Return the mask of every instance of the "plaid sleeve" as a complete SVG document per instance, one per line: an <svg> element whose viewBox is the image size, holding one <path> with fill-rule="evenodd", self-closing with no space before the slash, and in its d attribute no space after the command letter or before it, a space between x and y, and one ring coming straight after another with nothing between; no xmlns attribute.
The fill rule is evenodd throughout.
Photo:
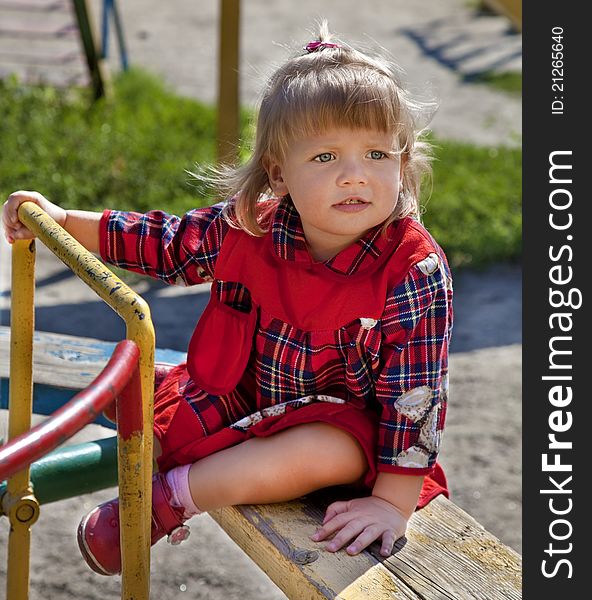
<svg viewBox="0 0 592 600"><path fill-rule="evenodd" d="M377 450L378 471L394 473L424 475L432 471L437 458L445 418L448 388L448 348L452 324L452 287L447 265L437 254L432 254L413 267L402 284L395 288L387 300L382 326L384 336L382 366L376 385L377 398L381 408Z"/></svg>
<svg viewBox="0 0 592 600"><path fill-rule="evenodd" d="M105 261L118 267L144 274L160 279L170 284L192 285L213 279L215 264L223 238L228 230L228 224L221 214L222 205L218 204L213 206L189 211L182 218L159 211L151 211L144 214L137 213L105 210L100 225L100 254Z"/></svg>

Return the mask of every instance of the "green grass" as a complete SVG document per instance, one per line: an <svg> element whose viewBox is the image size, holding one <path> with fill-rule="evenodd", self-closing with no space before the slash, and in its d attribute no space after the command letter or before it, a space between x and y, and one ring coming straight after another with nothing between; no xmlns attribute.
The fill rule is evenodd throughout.
<svg viewBox="0 0 592 600"><path fill-rule="evenodd" d="M480 267L499 261L517 261L521 253L521 163L522 153L520 149L503 147L478 147L468 144L435 140L435 160L433 166L433 187L430 197L423 201L424 209L423 221L445 250L453 267L467 266Z"/></svg>
<svg viewBox="0 0 592 600"><path fill-rule="evenodd" d="M211 161L214 154L215 124L215 111L211 108L172 94L156 79L144 73L132 71L117 80L115 100L110 103L101 101L93 105L86 91L63 92L49 87L21 87L13 79L0 84L0 137L3 141L0 159L0 190L3 195L16 189L37 189L52 200L70 208L100 209L106 207L142 210L164 205L173 211L184 211L196 204L195 192L187 183L190 178L184 171L193 169L196 163Z"/></svg>
<svg viewBox="0 0 592 600"><path fill-rule="evenodd" d="M210 202L191 181L185 170L195 170L195 164L211 164L214 158L215 112L213 108L173 94L157 79L142 72L131 71L116 79L114 101L92 103L86 90L62 91L47 87L24 87L12 78L0 82L0 199L19 189L35 189L65 207L100 210L107 207L142 211L157 208L180 214L191 208ZM484 266L493 262L517 260L520 256L521 206L521 153L520 149L486 148L435 140L436 147L432 193L425 203L424 221L446 251L453 266ZM245 124L244 137L248 139L253 134L250 126Z"/></svg>
<svg viewBox="0 0 592 600"><path fill-rule="evenodd" d="M502 73L492 72L485 72L471 78L471 82L478 83L482 83L514 96L521 96L522 92L522 74L518 72L506 72Z"/></svg>

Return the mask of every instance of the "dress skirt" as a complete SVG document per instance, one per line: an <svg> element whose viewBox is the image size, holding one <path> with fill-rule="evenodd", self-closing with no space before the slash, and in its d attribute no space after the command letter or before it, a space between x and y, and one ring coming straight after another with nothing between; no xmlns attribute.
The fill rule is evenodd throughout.
<svg viewBox="0 0 592 600"><path fill-rule="evenodd" d="M347 403L324 401L325 396L312 396L278 407L272 407L244 416L239 412L238 419L228 418L232 411L215 410L210 395L201 400L201 407L198 411L182 391L189 377L184 363L171 370L155 393L154 408L154 433L162 448L162 454L157 460L159 471L165 472L176 466L193 463L209 455L240 443L254 437L267 437L288 428L307 423L322 422L339 428L351 434L358 442L366 456L369 467L364 479L365 492L370 493L378 475L376 460L376 449L378 426L378 415L369 408L359 408ZM440 465L437 462L432 472L425 477L417 508L422 508L440 493L449 496L446 478ZM223 402L231 402L232 398L224 397ZM202 406L209 401L212 407Z"/></svg>

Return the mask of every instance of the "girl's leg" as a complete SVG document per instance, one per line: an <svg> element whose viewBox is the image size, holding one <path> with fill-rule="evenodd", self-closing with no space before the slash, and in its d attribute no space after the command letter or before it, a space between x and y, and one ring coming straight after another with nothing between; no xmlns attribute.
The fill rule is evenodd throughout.
<svg viewBox="0 0 592 600"><path fill-rule="evenodd" d="M195 505L203 511L239 504L279 502L299 497L314 490L333 485L353 483L361 479L368 467L364 452L354 437L340 429L324 423L312 423L293 427L266 438L254 438L204 458L190 466L188 479L189 491ZM119 549L119 533L118 498L94 508L81 522L78 531L78 543L83 556L93 570L106 575L120 573L121 559ZM186 536L186 530L181 526L186 519L183 506L172 502L172 492L164 476L158 473L153 480L152 544L168 533L174 536L176 543Z"/></svg>
<svg viewBox="0 0 592 600"><path fill-rule="evenodd" d="M193 464L189 472L189 484L194 503L203 511L239 504L271 503L290 500L324 487L343 484L350 484L360 480L368 468L366 456L355 438L347 432L328 424L317 422L295 426L268 437L254 438L204 458Z"/></svg>

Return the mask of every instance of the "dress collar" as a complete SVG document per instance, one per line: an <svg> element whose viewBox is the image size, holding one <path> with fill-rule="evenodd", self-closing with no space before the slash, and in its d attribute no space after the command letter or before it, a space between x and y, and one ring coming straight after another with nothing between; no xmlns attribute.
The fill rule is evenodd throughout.
<svg viewBox="0 0 592 600"><path fill-rule="evenodd" d="M314 264L325 267L335 273L345 275L352 275L372 266L381 255L384 249L389 246L393 238L393 233L397 227L396 222L387 228L387 235L382 234L382 225L378 225L367 232L363 237L346 248L330 259L321 263L315 262L309 252L304 234L300 217L292 203L283 201L279 203L271 222L271 233L275 252L281 259L306 265Z"/></svg>

